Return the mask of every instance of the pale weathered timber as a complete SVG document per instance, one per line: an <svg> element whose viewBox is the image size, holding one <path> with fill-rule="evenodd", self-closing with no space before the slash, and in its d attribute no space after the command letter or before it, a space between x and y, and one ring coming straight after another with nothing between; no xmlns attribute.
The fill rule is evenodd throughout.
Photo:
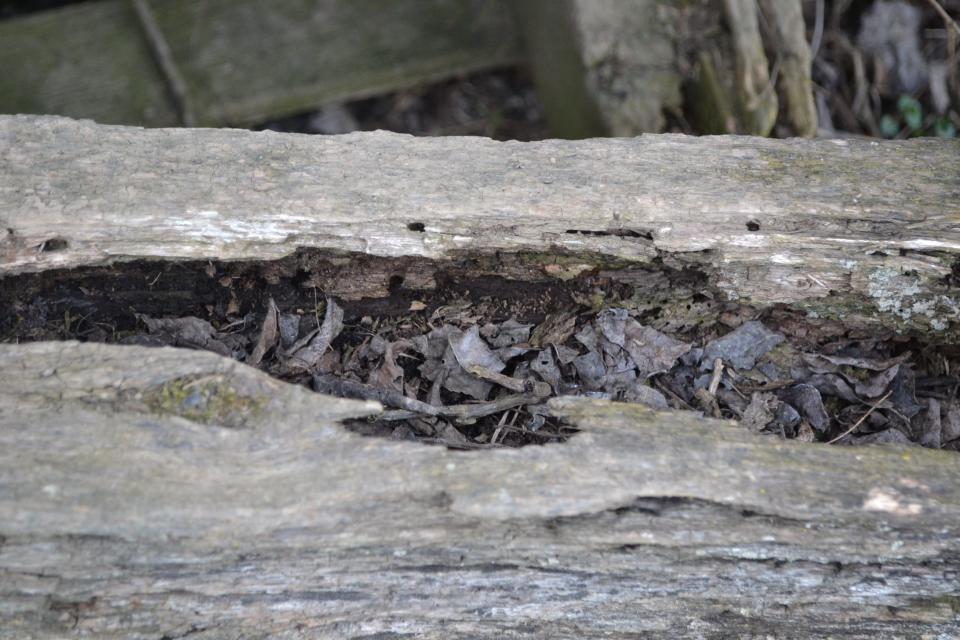
<svg viewBox="0 0 960 640"><path fill-rule="evenodd" d="M103 123L161 126L193 123L206 126L254 124L347 99L364 97L444 79L455 75L515 63L521 58L519 38L506 5L495 0L206 0L145 0L137 7L127 0L103 0L3 21L0 31L0 113L47 113L93 119Z"/></svg>
<svg viewBox="0 0 960 640"><path fill-rule="evenodd" d="M418 138L382 132L323 137L230 130L155 130L102 126L58 117L0 117L0 276L134 260L269 260L291 254L299 247L386 257L413 256L442 260L503 252L535 254L528 264L554 266L558 255L575 263L559 273L542 268L542 277L565 276L611 262L695 268L706 273L710 285L728 298L759 305L787 303L855 325L869 322L932 333L939 339L956 340L960 323L960 299L952 272L960 258L960 142L925 139L898 142L773 140L742 137L643 136L638 138L502 143L480 138Z"/></svg>
<svg viewBox="0 0 960 640"><path fill-rule="evenodd" d="M403 441L367 438L345 431L336 421L377 413L377 404L329 398L269 378L252 368L206 352L70 343L0 345L0 639L87 637L104 638L459 638L812 637L877 638L950 637L960 632L960 493L954 453L917 448L833 447L760 437L733 424L684 413L659 414L637 406L567 398L552 401L553 411L583 429L567 443L462 453Z"/></svg>

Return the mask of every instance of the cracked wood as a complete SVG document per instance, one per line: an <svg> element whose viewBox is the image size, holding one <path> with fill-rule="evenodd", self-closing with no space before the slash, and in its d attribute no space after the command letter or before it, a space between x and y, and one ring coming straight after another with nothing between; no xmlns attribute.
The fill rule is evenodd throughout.
<svg viewBox="0 0 960 640"><path fill-rule="evenodd" d="M407 442L365 438L342 429L337 422L380 412L376 403L334 399L271 379L249 367L207 352L71 343L0 346L0 638L60 638L74 634L100 638L353 637L414 635L427 638L593 637L628 638L644 633L673 637L745 636L879 638L960 633L956 615L960 566L960 492L953 453L925 449L831 447L758 437L735 425L682 413L659 414L638 406L572 399L552 401L552 410L583 430L568 442L513 450L459 452ZM222 402L198 417L162 392L185 382L250 409L223 426Z"/></svg>

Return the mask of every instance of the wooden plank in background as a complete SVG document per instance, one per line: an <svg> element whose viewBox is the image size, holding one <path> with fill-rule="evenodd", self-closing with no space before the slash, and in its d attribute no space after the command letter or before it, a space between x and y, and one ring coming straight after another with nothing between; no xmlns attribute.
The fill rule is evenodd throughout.
<svg viewBox="0 0 960 640"><path fill-rule="evenodd" d="M150 0L158 23L169 42L176 62L189 85L199 125L250 124L269 118L298 112L326 102L370 96L471 71L514 63L519 59L519 41L509 13L498 0L326 0L204 0Z"/></svg>
<svg viewBox="0 0 960 640"><path fill-rule="evenodd" d="M325 103L383 93L478 70L516 63L520 58L520 42L510 13L501 1L468 0L150 0L148 7L171 52L171 58L186 82L188 99L197 125L247 125L313 108ZM119 0L104 0L0 22L0 112L59 114L101 122L161 126L177 124L177 107L130 4Z"/></svg>
<svg viewBox="0 0 960 640"><path fill-rule="evenodd" d="M172 126L178 123L176 110L129 4L119 0L80 4L0 22L0 113L42 113L59 114L111 124L143 124L155 126Z"/></svg>

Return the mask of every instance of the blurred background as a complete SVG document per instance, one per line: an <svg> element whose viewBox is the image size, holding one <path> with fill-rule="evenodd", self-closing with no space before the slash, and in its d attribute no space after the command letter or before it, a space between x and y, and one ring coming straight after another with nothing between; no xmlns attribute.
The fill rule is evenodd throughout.
<svg viewBox="0 0 960 640"><path fill-rule="evenodd" d="M869 137L955 136L960 122L958 64L960 0L68 0L0 0L0 113L58 114L105 123L147 126L237 127L318 134L383 129L420 135L476 135L519 140L637 135L644 132L731 133L771 136Z"/></svg>

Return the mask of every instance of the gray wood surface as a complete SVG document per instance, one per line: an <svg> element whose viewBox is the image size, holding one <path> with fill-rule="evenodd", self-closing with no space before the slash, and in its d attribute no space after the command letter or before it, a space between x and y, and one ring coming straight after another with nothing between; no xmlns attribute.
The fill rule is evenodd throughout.
<svg viewBox="0 0 960 640"><path fill-rule="evenodd" d="M871 323L936 334L937 339L956 340L960 334L960 302L954 273L960 253L960 141L921 139L900 142L769 140L748 137L647 135L635 138L504 143L478 138L419 139L383 132L324 137L231 130L151 130L103 126L57 117L0 117L0 276L130 260L267 260L291 254L299 247L385 257L416 256L443 261L498 252L534 254L527 264L554 266L558 259L582 263L583 270L613 260L621 264L697 269L722 296L754 304L788 303L852 325ZM544 267L541 277L558 275Z"/></svg>
<svg viewBox="0 0 960 640"><path fill-rule="evenodd" d="M817 637L870 638L951 637L960 632L956 609L960 596L960 490L955 453L918 448L834 447L759 437L731 423L680 413L658 414L639 406L564 398L552 401L553 411L583 430L567 443L467 453L349 433L337 421L376 413L376 403L332 399L269 378L254 369L207 352L71 343L0 344L0 638L456 638ZM194 391L205 401L182 402L180 393Z"/></svg>
<svg viewBox="0 0 960 640"><path fill-rule="evenodd" d="M147 0L143 6L159 40L146 37L147 30L128 0L99 0L0 22L0 111L8 113L46 113L93 119L104 123L166 126L181 124L184 100L196 125L247 125L312 109L326 103L380 94L469 72L515 63L520 59L520 41L509 10L498 0ZM171 91L170 70L184 80L184 96ZM168 54L161 64L158 44L165 45Z"/></svg>

